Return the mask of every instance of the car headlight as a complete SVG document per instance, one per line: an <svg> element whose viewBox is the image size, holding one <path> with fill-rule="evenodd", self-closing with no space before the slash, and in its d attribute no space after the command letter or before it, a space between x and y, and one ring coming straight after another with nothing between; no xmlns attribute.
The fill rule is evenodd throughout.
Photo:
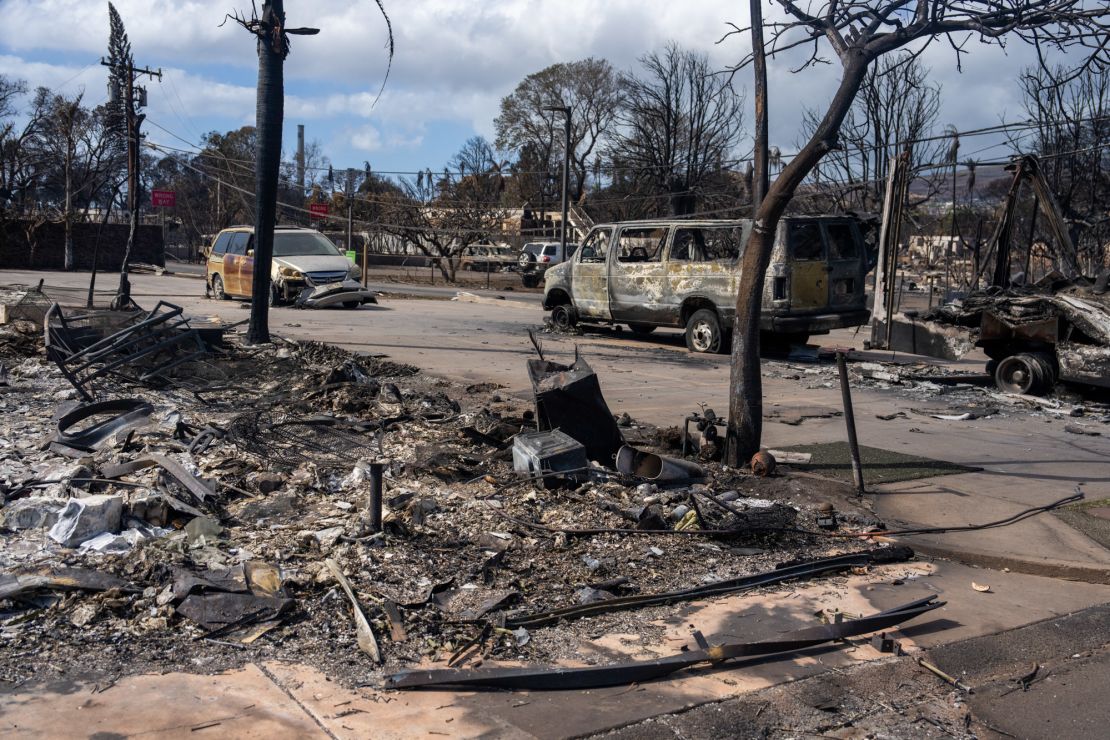
<svg viewBox="0 0 1110 740"><path fill-rule="evenodd" d="M361 279L362 272L360 266L356 264L353 264L348 272L348 276L350 279L357 280Z"/></svg>
<svg viewBox="0 0 1110 740"><path fill-rule="evenodd" d="M295 278L299 279L304 277L300 271L288 266L282 266L279 270L279 274L288 278Z"/></svg>

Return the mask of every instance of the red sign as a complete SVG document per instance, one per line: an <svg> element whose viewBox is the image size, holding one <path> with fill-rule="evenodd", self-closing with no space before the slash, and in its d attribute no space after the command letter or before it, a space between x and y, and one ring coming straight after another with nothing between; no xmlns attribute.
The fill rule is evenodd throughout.
<svg viewBox="0 0 1110 740"><path fill-rule="evenodd" d="M327 203L313 203L309 205L310 214L314 218L323 218L329 215L330 211L330 205Z"/></svg>
<svg viewBox="0 0 1110 740"><path fill-rule="evenodd" d="M175 191L163 190L152 190L151 194L152 204L155 207L174 207L176 203L176 195Z"/></svg>

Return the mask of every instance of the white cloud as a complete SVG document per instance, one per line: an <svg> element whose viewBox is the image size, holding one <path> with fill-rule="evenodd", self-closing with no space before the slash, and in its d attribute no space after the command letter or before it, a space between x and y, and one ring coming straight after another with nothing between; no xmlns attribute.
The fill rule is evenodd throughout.
<svg viewBox="0 0 1110 740"><path fill-rule="evenodd" d="M290 25L320 27L319 36L293 38L293 50L285 66L287 86L286 119L310 123L335 161L363 152L417 149L437 143L428 133L433 124L444 123L492 136L498 103L524 76L557 62L592 56L607 58L620 70L635 67L637 57L671 41L707 52L715 66L722 69L742 56L750 46L742 34L716 43L728 30L727 20L746 25L746 5L732 0L706 0L681 4L668 0L502 0L476 3L471 0L384 1L393 22L397 51L389 84L377 107L370 109L385 72L385 26L373 0L289 0L285 6ZM216 0L115 0L129 33L137 62L166 68L166 81L151 84L151 119L191 141L209 128L230 128L254 121L253 77L257 61L254 40L232 20L219 27L229 9L248 4ZM84 87L96 102L103 98L104 72L97 62L107 49L108 22L104 3L81 0L1 0L5 9L0 41L0 70L38 85ZM977 47L964 59L965 74L956 74L952 49L938 42L923 56L944 88L943 122L965 127L994 124L1002 114L1019 115L1013 77L1034 59L1028 49L1014 43L1008 52ZM801 58L795 54L771 63L770 105L773 142L788 151L794 147L802 107L823 105L835 88L840 68L835 64L790 74ZM736 84L748 88L751 71L742 70Z"/></svg>
<svg viewBox="0 0 1110 740"><path fill-rule="evenodd" d="M367 125L356 129L347 131L350 143L356 150L371 153L378 151L382 144L382 137L380 131L375 127L371 125Z"/></svg>

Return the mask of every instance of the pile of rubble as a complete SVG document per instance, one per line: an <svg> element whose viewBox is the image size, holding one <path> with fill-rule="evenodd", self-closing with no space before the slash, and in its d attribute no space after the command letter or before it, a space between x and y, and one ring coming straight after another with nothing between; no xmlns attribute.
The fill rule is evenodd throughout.
<svg viewBox="0 0 1110 740"><path fill-rule="evenodd" d="M470 666L491 658L543 663L588 658L578 648L587 637L617 631L650 640L673 603L907 558L905 549L870 550L862 540L821 536L833 501L841 528L863 532L879 524L841 483L770 477L662 456L657 431L610 415L588 365L532 361L535 406L482 386L462 387L381 358L356 356L323 344L283 342L251 348L225 327L198 328L169 305L85 318L82 323L55 307L48 311L46 338L18 324L0 329L8 380L0 389L0 543L0 679L20 682L33 665L114 674L173 669L216 671L262 657L304 661L352 684L428 661ZM839 628L808 639L829 640L851 628ZM883 625L912 617L894 609Z"/></svg>
<svg viewBox="0 0 1110 740"><path fill-rule="evenodd" d="M1002 392L996 388L993 378L986 372L971 372L948 365L907 360L887 361L856 357L849 367L853 386L891 392L903 399L904 411L879 419L908 418L918 415L956 422L992 417L1016 417L1037 419L1062 424L1068 431L1095 436L1110 433L1110 396L1100 389L1073 385L1058 384L1051 394L1043 397ZM765 360L766 373L781 378L796 381L804 388L836 388L838 381L836 365L823 361L803 364L786 360ZM772 406L767 413L770 420L790 424L801 423L806 417L793 412L779 415ZM815 409L813 416L840 415L836 410Z"/></svg>

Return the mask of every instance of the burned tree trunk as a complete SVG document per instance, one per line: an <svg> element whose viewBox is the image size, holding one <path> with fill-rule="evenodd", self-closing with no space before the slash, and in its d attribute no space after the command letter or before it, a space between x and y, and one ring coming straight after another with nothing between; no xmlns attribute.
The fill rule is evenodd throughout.
<svg viewBox="0 0 1110 740"><path fill-rule="evenodd" d="M826 153L836 147L839 129L854 100L871 60L860 50L855 58L846 63L838 90L815 134L770 187L756 211L753 228L740 261L741 276L736 303L731 366L727 464L736 467L743 465L760 449L762 426L762 389L760 355L760 324L764 285L778 224L798 186Z"/></svg>

